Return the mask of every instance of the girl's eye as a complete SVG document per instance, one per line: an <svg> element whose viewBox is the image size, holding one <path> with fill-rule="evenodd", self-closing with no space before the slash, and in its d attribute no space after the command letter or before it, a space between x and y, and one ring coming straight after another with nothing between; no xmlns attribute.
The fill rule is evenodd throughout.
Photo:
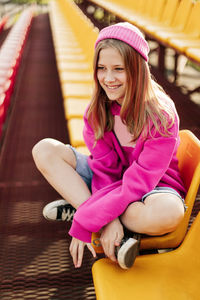
<svg viewBox="0 0 200 300"><path fill-rule="evenodd" d="M117 67L116 70L119 71L123 71L125 69L122 67Z"/></svg>
<svg viewBox="0 0 200 300"><path fill-rule="evenodd" d="M103 70L105 68L102 66L97 66L98 71L99 70Z"/></svg>

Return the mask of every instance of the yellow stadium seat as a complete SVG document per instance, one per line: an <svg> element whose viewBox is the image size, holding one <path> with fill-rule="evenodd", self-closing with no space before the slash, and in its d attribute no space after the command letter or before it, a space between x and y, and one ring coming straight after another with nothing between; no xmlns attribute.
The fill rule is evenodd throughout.
<svg viewBox="0 0 200 300"><path fill-rule="evenodd" d="M186 49L186 55L191 59L200 63L200 46L197 48L190 48L190 47Z"/></svg>
<svg viewBox="0 0 200 300"><path fill-rule="evenodd" d="M90 154L90 152L86 146L81 146L83 147L79 146L81 147L76 147L76 150L81 153L89 156Z"/></svg>
<svg viewBox="0 0 200 300"><path fill-rule="evenodd" d="M83 54L82 49L80 48L72 48L64 47L60 48L55 46L55 48L56 54L60 55L71 54Z"/></svg>
<svg viewBox="0 0 200 300"><path fill-rule="evenodd" d="M188 20L184 29L183 32L179 33L180 34L170 35L170 36L168 40L169 45L174 48L180 50L178 51L184 52L185 48L190 47L200 47L200 1L196 1L198 2L193 3L192 9L189 16Z"/></svg>
<svg viewBox="0 0 200 300"><path fill-rule="evenodd" d="M182 221L179 225L176 230L163 236L152 237L148 237L142 238L141 243L141 249L155 249L174 248L178 246L182 241L186 233L193 206L195 201L199 186L200 182L200 142L197 138L191 131L187 130L180 130L180 138L181 140L177 155L179 162L179 168L181 176L187 189L187 193L185 198L185 202L187 207L184 217Z"/></svg>
<svg viewBox="0 0 200 300"><path fill-rule="evenodd" d="M165 10L166 0L148 0L148 3L146 0L146 8L147 6L145 13L140 16L135 16L133 13L133 15L130 19L130 20L141 29L145 29L144 30L153 22L161 19L164 8Z"/></svg>
<svg viewBox="0 0 200 300"><path fill-rule="evenodd" d="M137 24L136 23L137 18L141 19L143 15L150 13L151 8L150 1L149 0L131 1L116 1L96 0L92 0L92 2L102 7L112 13L113 13L125 21L131 22L131 20L133 24Z"/></svg>
<svg viewBox="0 0 200 300"><path fill-rule="evenodd" d="M200 213L199 213L181 246L177 249L167 253L160 254L142 255L137 257L132 268L128 270L121 269L117 264L106 258L96 261L92 268L93 279L96 293L97 300L130 300L134 299L163 300L187 300L199 300L200 294L199 290L200 282L199 270L200 268L200 241L199 237L200 227Z"/></svg>
<svg viewBox="0 0 200 300"><path fill-rule="evenodd" d="M60 71L60 78L61 84L67 82L88 82L92 83L93 75L91 72L82 72L72 71L74 72L66 71Z"/></svg>
<svg viewBox="0 0 200 300"><path fill-rule="evenodd" d="M72 118L83 118L84 113L87 107L90 102L90 99L70 98L68 98L64 100L64 104L65 118L68 120Z"/></svg>
<svg viewBox="0 0 200 300"><path fill-rule="evenodd" d="M93 59L94 45L97 37L98 31L90 21L72 0L58 0L49 2L49 12L56 57L57 66L61 85L65 115L67 121L66 124L69 133L70 143L75 147L81 147L79 151L89 154L84 142L82 134L83 126L83 114L91 98L93 87L92 83L93 81Z"/></svg>
<svg viewBox="0 0 200 300"><path fill-rule="evenodd" d="M145 31L153 36L158 31L164 30L170 26L174 18L180 0L167 0L165 6L164 6L162 15L160 20L156 21L153 21L145 27Z"/></svg>
<svg viewBox="0 0 200 300"><path fill-rule="evenodd" d="M200 46L200 36L198 39L194 38L186 39L172 39L168 42L170 47L172 47L177 51L184 54L187 48L190 47L199 48Z"/></svg>
<svg viewBox="0 0 200 300"><path fill-rule="evenodd" d="M155 37L163 42L166 42L171 34L172 35L176 33L176 34L182 31L184 28L188 19L190 12L192 8L192 0L181 0L180 3L177 8L176 11L174 18L172 22L168 28L167 27L160 30L157 30L154 35Z"/></svg>
<svg viewBox="0 0 200 300"><path fill-rule="evenodd" d="M90 98L92 94L92 84L88 83L65 83L60 87L62 88L63 98L65 99L71 97L88 98Z"/></svg>
<svg viewBox="0 0 200 300"><path fill-rule="evenodd" d="M139 23L143 21L143 20L152 16L153 13L154 15L154 5L152 5L153 1L154 0L146 0L145 3L145 5L141 7L143 8L140 14L133 14L133 20L137 23ZM157 0L156 0L153 2L157 2ZM131 11L130 12L131 14Z"/></svg>
<svg viewBox="0 0 200 300"><path fill-rule="evenodd" d="M57 39L56 46L57 47L62 47L60 48L64 47L71 48L75 48L79 46L79 44L75 41L73 41L69 38L64 40L60 38L61 39Z"/></svg>
<svg viewBox="0 0 200 300"><path fill-rule="evenodd" d="M61 71L89 71L89 64L86 62L71 62L62 61L58 62L58 70Z"/></svg>
<svg viewBox="0 0 200 300"><path fill-rule="evenodd" d="M176 56L179 52L184 54L187 47L199 48L200 45L199 40L200 39L199 32L200 25L199 24L199 9L200 1L186 0L157 0L153 1L149 0L133 1L126 0L122 1L118 0L109 1L103 0L92 0L93 3L114 14L121 19L136 25L152 40L153 38L159 45L159 56L158 60L159 64L159 69L162 73L164 70L164 65L165 47L172 47L176 52ZM177 57L175 58L175 77L174 82L176 79L176 73ZM177 44L172 45L172 42Z"/></svg>
<svg viewBox="0 0 200 300"><path fill-rule="evenodd" d="M88 61L90 70L92 70L92 58L94 54L94 48L90 45L94 45L97 37L98 32L90 20L89 20L72 0L57 0L60 6L65 18L72 29L74 34L76 37L83 51L83 52L87 58L87 63Z"/></svg>
<svg viewBox="0 0 200 300"><path fill-rule="evenodd" d="M58 54L57 59L58 61L62 61L66 62L64 61L69 62L74 61L78 62L76 61L80 62L86 60L86 56L85 58L84 54L79 54L81 53L77 54L69 54L69 53L67 54L63 53L59 55Z"/></svg>
<svg viewBox="0 0 200 300"><path fill-rule="evenodd" d="M141 13L145 8L145 4L146 0L142 0L138 1L134 0L125 0L121 1L121 0L108 1L102 0L98 0L94 1L92 0L92 2L96 2L94 3L101 5L105 3L106 2L111 5L118 7L124 6L123 7L127 8L126 9L132 10L136 12Z"/></svg>
<svg viewBox="0 0 200 300"><path fill-rule="evenodd" d="M85 144L82 133L83 131L84 124L83 119L78 118L74 118L67 121L68 132L69 131L70 144L75 147L81 146L85 146Z"/></svg>

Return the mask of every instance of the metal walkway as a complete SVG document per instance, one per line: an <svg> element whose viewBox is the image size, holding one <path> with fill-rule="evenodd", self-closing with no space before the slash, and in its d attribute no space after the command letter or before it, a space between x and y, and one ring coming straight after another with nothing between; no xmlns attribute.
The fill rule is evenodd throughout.
<svg viewBox="0 0 200 300"><path fill-rule="evenodd" d="M54 300L67 299L96 299L92 282L91 269L92 260L89 252L85 255L83 267L78 270L74 268L68 249L70 240L67 234L68 229L64 223L52 223L45 220L42 215L42 207L49 202L60 197L42 177L35 167L30 150L36 142L45 137L52 137L64 142L68 142L66 126L62 104L62 99L55 59L48 15L44 14L35 17L25 49L17 80L15 93L12 99L12 106L8 126L1 151L0 170L0 299L6 300L29 299L50 299Z"/></svg>

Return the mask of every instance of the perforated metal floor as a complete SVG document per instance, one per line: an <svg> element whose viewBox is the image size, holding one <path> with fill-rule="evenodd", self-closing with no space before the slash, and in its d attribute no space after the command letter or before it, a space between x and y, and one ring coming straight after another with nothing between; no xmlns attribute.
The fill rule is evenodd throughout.
<svg viewBox="0 0 200 300"><path fill-rule="evenodd" d="M68 251L70 239L67 234L69 228L63 223L47 222L42 215L42 208L46 203L60 197L42 177L34 165L31 154L31 149L36 142L45 137L51 137L68 143L66 124L62 104L62 100L54 53L48 15L45 14L35 17L25 49L14 95L12 99L12 108L1 153L0 170L0 299L6 300L27 299L52 299L56 300L65 299L95 299L91 273L92 260L89 252L85 253L82 269L75 269Z"/></svg>

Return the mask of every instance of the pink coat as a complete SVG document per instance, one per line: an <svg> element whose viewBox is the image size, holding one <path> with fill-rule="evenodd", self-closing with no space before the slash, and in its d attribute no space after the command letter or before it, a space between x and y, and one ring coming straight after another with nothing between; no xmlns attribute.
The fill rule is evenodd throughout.
<svg viewBox="0 0 200 300"><path fill-rule="evenodd" d="M121 146L114 132L106 132L103 138L97 142L94 148L94 136L93 131L88 123L85 112L84 120L85 124L83 135L84 135L85 142L92 155L88 158L88 163L93 172L92 187L92 196L80 206L74 216L74 219L69 234L74 237L85 242L91 242L91 236L92 232L97 232L108 223L122 214L130 203L141 200L142 196L154 189L156 186L169 187L174 189L184 197L185 189L178 170L178 161L176 155L179 142L179 119L175 110L175 121L173 125L170 129L171 134L170 137L164 137L153 128L150 132L153 132L153 137L149 134L145 140L140 136L137 141L134 147ZM114 116L120 116L120 107L115 101L111 107L111 111Z"/></svg>

